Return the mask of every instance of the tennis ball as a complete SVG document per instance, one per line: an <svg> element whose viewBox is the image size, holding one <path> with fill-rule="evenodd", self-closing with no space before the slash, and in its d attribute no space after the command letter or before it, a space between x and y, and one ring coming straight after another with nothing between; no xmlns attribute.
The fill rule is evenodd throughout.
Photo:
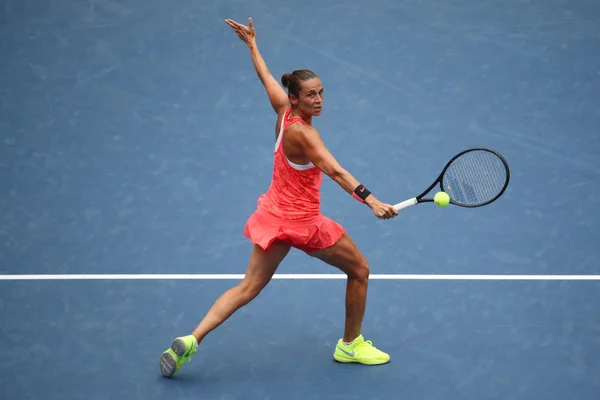
<svg viewBox="0 0 600 400"><path fill-rule="evenodd" d="M440 207L445 207L449 204L450 198L448 194L444 192L439 192L435 194L434 199L435 204L439 206Z"/></svg>

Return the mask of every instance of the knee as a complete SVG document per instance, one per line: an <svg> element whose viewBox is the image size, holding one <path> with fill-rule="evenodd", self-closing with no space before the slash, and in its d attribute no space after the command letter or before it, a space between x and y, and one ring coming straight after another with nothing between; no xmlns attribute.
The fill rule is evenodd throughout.
<svg viewBox="0 0 600 400"><path fill-rule="evenodd" d="M361 256L357 261L351 272L348 276L359 281L368 281L370 274L370 270L369 265L366 259Z"/></svg>
<svg viewBox="0 0 600 400"><path fill-rule="evenodd" d="M265 286L266 285L261 282L254 280L244 279L239 286L244 303L247 303L257 297Z"/></svg>

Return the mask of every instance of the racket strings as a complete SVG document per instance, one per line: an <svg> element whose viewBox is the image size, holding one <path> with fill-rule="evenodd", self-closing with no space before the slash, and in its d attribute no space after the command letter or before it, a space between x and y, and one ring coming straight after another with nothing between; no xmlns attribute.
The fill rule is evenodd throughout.
<svg viewBox="0 0 600 400"><path fill-rule="evenodd" d="M508 172L506 167L502 160L495 154L491 152L483 150L475 150L463 154L451 163L444 174L443 180L444 188L448 193L453 201L464 205L475 206L491 201L499 195L505 187L508 177Z"/></svg>

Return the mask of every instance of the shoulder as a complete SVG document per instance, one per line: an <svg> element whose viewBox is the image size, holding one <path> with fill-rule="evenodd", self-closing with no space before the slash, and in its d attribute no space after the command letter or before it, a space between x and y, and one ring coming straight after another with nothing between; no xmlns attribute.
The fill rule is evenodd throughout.
<svg viewBox="0 0 600 400"><path fill-rule="evenodd" d="M322 142L321 136L317 130L313 127L305 123L299 121L290 125L286 130L286 137L292 139L296 142L301 145L308 146L313 145L317 142Z"/></svg>

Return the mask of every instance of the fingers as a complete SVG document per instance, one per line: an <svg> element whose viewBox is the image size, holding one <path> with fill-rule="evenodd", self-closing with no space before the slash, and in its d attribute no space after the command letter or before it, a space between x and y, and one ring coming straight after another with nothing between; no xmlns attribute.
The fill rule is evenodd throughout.
<svg viewBox="0 0 600 400"><path fill-rule="evenodd" d="M394 215L394 214L390 212L386 212L384 219L392 219L397 215Z"/></svg>
<svg viewBox="0 0 600 400"><path fill-rule="evenodd" d="M383 205L381 209L377 210L376 215L378 218L383 219L392 219L398 215L398 211L392 206L388 205Z"/></svg>
<svg viewBox="0 0 600 400"><path fill-rule="evenodd" d="M237 22L231 19L225 19L225 22L230 26L235 29L235 28L240 29L244 29L249 27L249 28L253 30L254 28L252 20L252 18L249 18L248 21L249 24L248 27L244 26L244 25Z"/></svg>
<svg viewBox="0 0 600 400"><path fill-rule="evenodd" d="M247 36L246 27L232 20L228 19L224 20L233 30L241 40L247 43L248 39Z"/></svg>
<svg viewBox="0 0 600 400"><path fill-rule="evenodd" d="M241 31L244 27L243 25L238 23L235 21L228 19L226 19L225 22L236 32L237 32Z"/></svg>
<svg viewBox="0 0 600 400"><path fill-rule="evenodd" d="M249 27L239 23L230 19L225 19L225 21L233 30L237 34L240 39L246 43L248 43L256 37L256 33L255 32L253 23L252 18L248 18Z"/></svg>

